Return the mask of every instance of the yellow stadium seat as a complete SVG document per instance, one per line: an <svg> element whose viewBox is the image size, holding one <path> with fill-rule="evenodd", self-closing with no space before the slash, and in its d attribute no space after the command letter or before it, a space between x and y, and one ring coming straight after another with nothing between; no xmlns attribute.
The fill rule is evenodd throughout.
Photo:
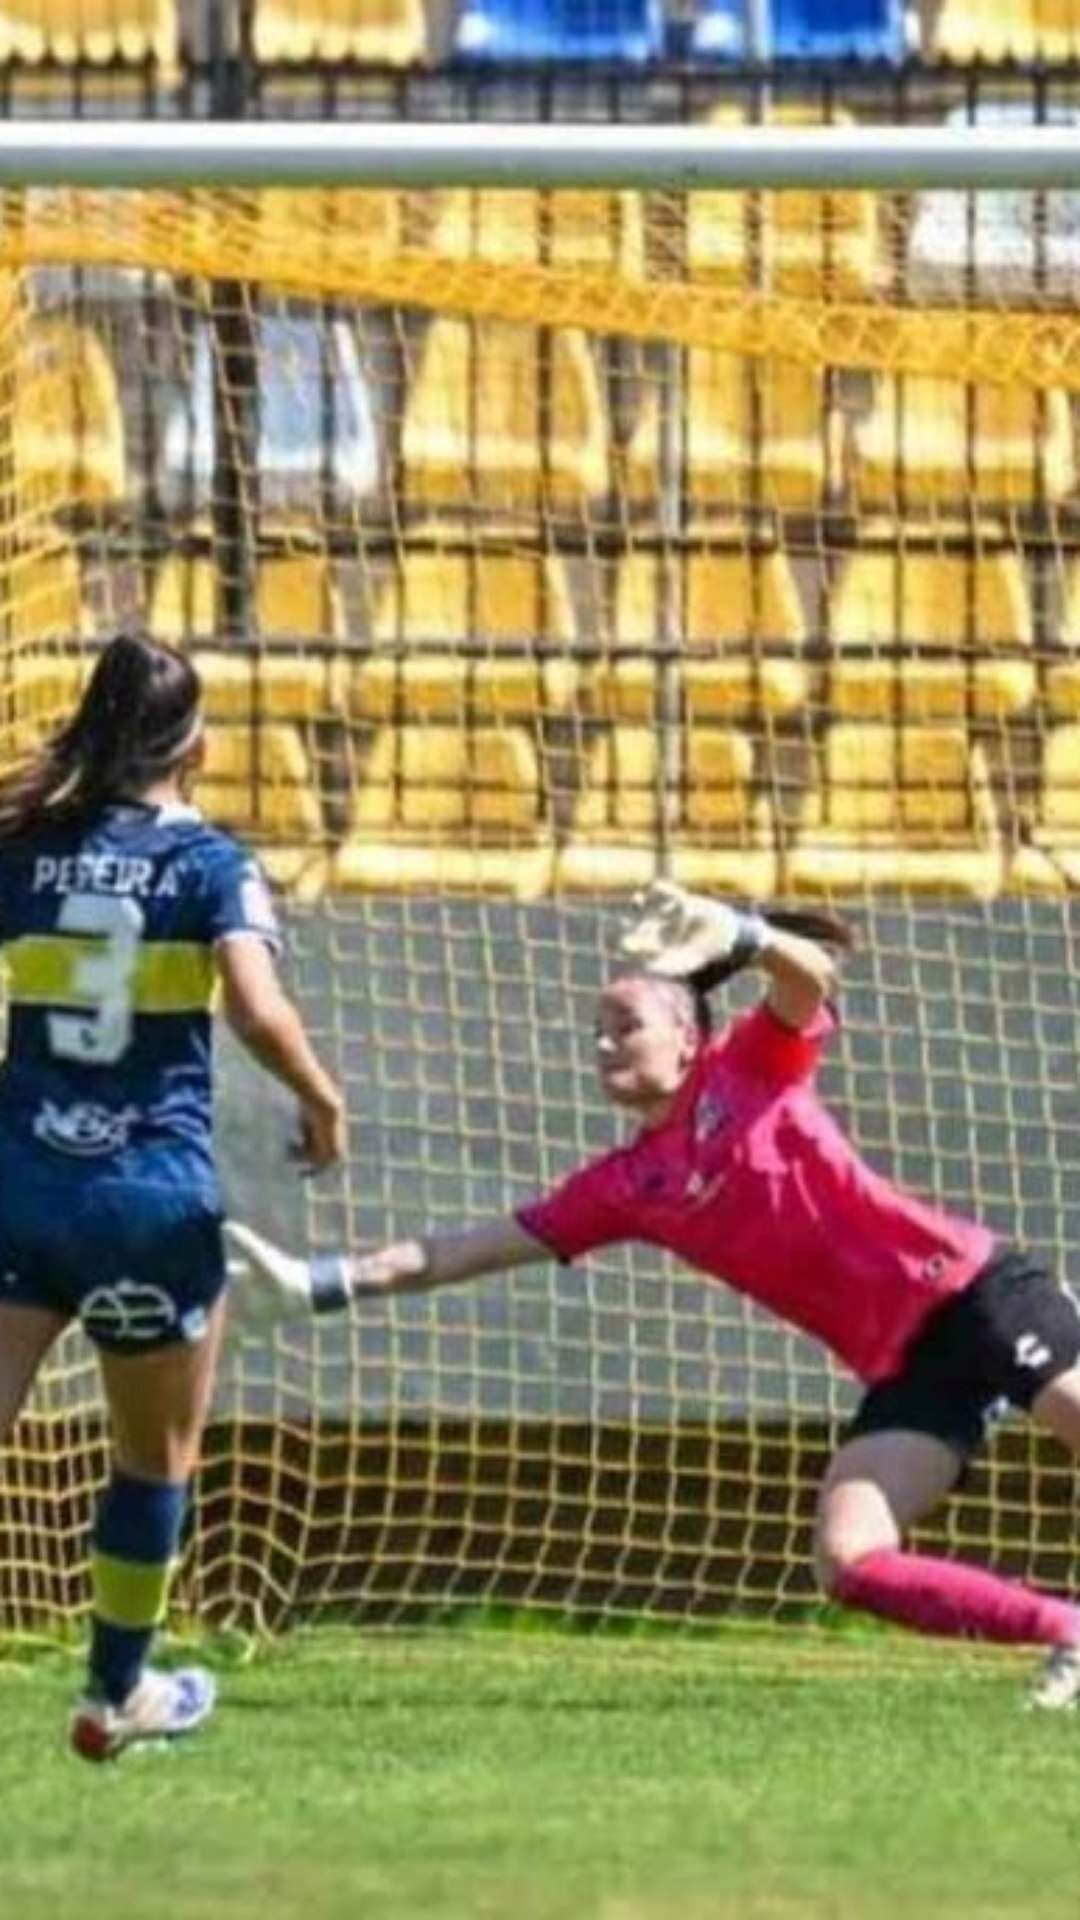
<svg viewBox="0 0 1080 1920"><path fill-rule="evenodd" d="M603 730L589 744L583 783L575 805L574 828L584 834L604 833L609 829L633 831L643 829L651 836L658 825L660 812L659 793L661 757L659 737L652 727L622 725Z"/></svg>
<svg viewBox="0 0 1080 1920"><path fill-rule="evenodd" d="M1036 694L1032 615L1019 556L1014 552L982 552L971 557L918 550L857 552L845 564L834 587L830 602L832 657L829 685L829 708L836 716L885 721L898 713L917 721L1009 718L1028 708Z"/></svg>
<svg viewBox="0 0 1080 1920"><path fill-rule="evenodd" d="M255 58L268 64L318 60L330 63L350 59L371 63L404 66L423 61L427 48L424 0L305 0L255 0L252 33Z"/></svg>
<svg viewBox="0 0 1080 1920"><path fill-rule="evenodd" d="M1080 52L1080 16L1073 0L944 0L931 32L929 50L932 57L967 64L980 59L988 61L1009 60L1056 63L1074 60Z"/></svg>
<svg viewBox="0 0 1080 1920"><path fill-rule="evenodd" d="M670 876L683 883L762 897L775 889L777 869L774 829L768 800L753 793L753 745L747 736L726 728L689 728L682 743L685 759L679 799L671 821ZM556 857L556 884L560 891L607 891L646 884L656 873L664 770L662 745L655 728L625 724L603 730L586 747L580 790L574 804L570 837Z"/></svg>
<svg viewBox="0 0 1080 1920"><path fill-rule="evenodd" d="M43 537L41 546L10 554L0 572L0 615L6 635L6 666L0 685L0 747L7 758L33 750L44 735L63 723L78 701L96 656L87 644L96 633L92 613L83 598L78 557L74 546L59 536L50 544Z"/></svg>
<svg viewBox="0 0 1080 1920"><path fill-rule="evenodd" d="M756 290L792 298L859 299L872 290L878 273L875 198L872 193L845 189L828 194L791 190L759 194L701 191L689 195L686 210L686 263L690 275L735 293ZM820 114L797 106L779 106L766 115L766 125L803 127L820 121ZM709 123L720 128L748 125L747 115L723 106L709 115ZM830 125L850 125L852 116L834 112Z"/></svg>
<svg viewBox="0 0 1080 1920"><path fill-rule="evenodd" d="M207 557L170 555L158 565L151 589L148 618L149 631L156 638L173 645L219 637L220 627L220 579L214 562Z"/></svg>
<svg viewBox="0 0 1080 1920"><path fill-rule="evenodd" d="M683 459L690 505L697 515L727 511L755 502L778 511L815 509L830 475L829 439L823 376L815 370L779 361L759 361L708 349L691 349L686 356L685 390L680 405L683 427ZM626 453L626 485L632 504L656 507L661 495L661 406L655 386L648 395Z"/></svg>
<svg viewBox="0 0 1080 1920"><path fill-rule="evenodd" d="M1057 635L1064 651L1063 657L1048 657L1045 669L1044 696L1049 714L1058 719L1080 719L1080 562L1074 559L1066 565L1063 587L1062 612Z"/></svg>
<svg viewBox="0 0 1080 1920"><path fill-rule="evenodd" d="M314 723L328 720L340 709L334 663L327 658L295 651L275 652L238 646L230 648L193 647L191 655L202 680L205 711L210 719L248 725L254 720Z"/></svg>
<svg viewBox="0 0 1080 1920"><path fill-rule="evenodd" d="M259 841L259 856L274 879L312 891L321 886L326 863L320 850L324 826L299 728L268 723L259 727L210 725L206 729L205 760L193 793L196 803L213 823Z"/></svg>
<svg viewBox="0 0 1080 1920"><path fill-rule="evenodd" d="M645 224L641 197L635 193L564 190L545 195L534 189L480 190L458 189L443 194L429 244L438 257L460 259L478 258L507 264L544 262L552 266L615 270L622 278L643 279L646 269Z"/></svg>
<svg viewBox="0 0 1080 1920"><path fill-rule="evenodd" d="M798 657L807 637L797 585L785 553L705 551L689 554L681 564L675 599L675 624L670 639L682 647L681 679L688 716L695 720L733 720L755 713L782 716L798 711L808 696L807 667ZM596 710L607 719L649 720L655 711L655 669L649 655L664 641L665 558L638 550L621 561L616 578L613 641L618 652L592 671L590 685ZM627 647L641 648L641 655L624 655Z"/></svg>
<svg viewBox="0 0 1080 1920"><path fill-rule="evenodd" d="M325 554L302 552L263 557L258 564L256 578L256 628L265 637L302 642L327 639L342 643L348 636L343 599Z"/></svg>
<svg viewBox="0 0 1080 1920"><path fill-rule="evenodd" d="M211 725L207 730L206 757L195 794L200 805L218 824L245 831L257 830L274 839L318 839L322 830L321 816L300 734L294 727L271 724L257 727Z"/></svg>
<svg viewBox="0 0 1080 1920"><path fill-rule="evenodd" d="M113 505L123 501L127 491L127 468L123 419L115 369L102 339L90 328L60 317L37 318L21 341L14 374L11 435L15 485L24 511L48 511Z"/></svg>
<svg viewBox="0 0 1080 1920"><path fill-rule="evenodd" d="M309 722L327 719L344 704L339 682L346 666L322 653L304 650L306 644L327 640L339 645L347 639L344 603L325 556L303 553L261 559L256 573L256 635L275 644L272 649L254 649L242 643L214 646L220 635L221 581L214 563L206 557L169 556L159 565L151 595L149 626L152 634L173 644L191 643L202 679L207 713L214 719L244 721L253 719Z"/></svg>
<svg viewBox="0 0 1080 1920"><path fill-rule="evenodd" d="M1009 874L1010 889L1020 892L1063 894L1080 887L1080 724L1072 723L1049 728L1044 737L1037 804L1037 818L1028 844L1015 850Z"/></svg>
<svg viewBox="0 0 1080 1920"><path fill-rule="evenodd" d="M701 510L759 499L762 505L779 511L816 508L828 476L824 378L815 370L780 361L746 362L737 356L706 351L692 351L688 357L686 458L691 505Z"/></svg>
<svg viewBox="0 0 1080 1920"><path fill-rule="evenodd" d="M41 543L23 551L9 552L0 566L0 612L6 637L5 652L18 664L17 648L44 641L77 641L92 637L96 625L83 595L78 554L74 545L60 536L49 539L41 529Z"/></svg>
<svg viewBox="0 0 1080 1920"><path fill-rule="evenodd" d="M534 328L499 322L469 322L440 316L430 324L407 404L401 440L406 494L409 503L426 507L471 505L508 513L580 515L591 498L609 486L607 423L596 365L584 335L576 330L555 329L542 347Z"/></svg>
<svg viewBox="0 0 1080 1920"><path fill-rule="evenodd" d="M118 58L135 64L153 58L166 71L176 67L179 49L178 10L174 0L0 0L0 64L16 60L33 63L49 59L67 64L79 61L108 62Z"/></svg>
<svg viewBox="0 0 1080 1920"><path fill-rule="evenodd" d="M579 670L572 658L543 658L545 647L571 648L577 628L565 565L557 556L493 550L475 552L406 548L399 572L390 578L374 611L374 652L350 665L347 710L360 720L387 721L395 717L460 720L468 710L501 718L570 712L578 689Z"/></svg>
<svg viewBox="0 0 1080 1920"><path fill-rule="evenodd" d="M250 243L269 257L280 259L282 247L294 241L299 223L320 234L325 246L324 260L328 270L361 248L365 254L394 255L406 241L407 196L394 190L315 186L300 188L277 187L261 189L252 210L256 222ZM289 332L310 324L309 316L267 313L259 315L268 357L277 348L290 346ZM266 322L277 322L277 331L286 337L277 341Z"/></svg>
<svg viewBox="0 0 1080 1920"><path fill-rule="evenodd" d="M310 892L320 890L324 869L321 849L325 837L315 775L302 724L330 718L336 703L334 660L303 649L303 639L340 638L344 630L343 608L322 555L299 555L264 558L256 575L256 623L263 639L298 642L291 647L255 648L243 643L220 645L221 579L213 562L205 557L169 556L158 568L151 595L149 631L174 644L189 644L202 681L206 715L206 760L194 797L216 823L260 839L260 855L274 879Z"/></svg>
<svg viewBox="0 0 1080 1920"><path fill-rule="evenodd" d="M842 722L829 727L821 749L820 781L804 796L795 843L787 861L786 882L796 890L813 893L870 889L956 892L982 898L992 897L1001 889L1004 869L1003 842L984 753L959 727L904 727Z"/></svg>
<svg viewBox="0 0 1080 1920"><path fill-rule="evenodd" d="M342 597L325 555L315 553L265 556L258 564L256 576L255 630L265 638L295 641L298 645L317 640L345 641L348 631ZM170 555L159 564L151 591L149 625L152 634L173 644L217 638L220 633L222 596L220 574L209 557Z"/></svg>
<svg viewBox="0 0 1080 1920"><path fill-rule="evenodd" d="M333 885L364 890L507 892L532 898L549 890L553 849L542 791L537 744L527 727L510 725L497 728L407 724L376 729L354 793L347 834L332 863Z"/></svg>
<svg viewBox="0 0 1080 1920"><path fill-rule="evenodd" d="M880 381L871 414L855 428L853 485L859 510L963 501L1021 505L1039 499L1058 500L1070 492L1076 479L1069 401L1065 392L1055 390L1042 395L1030 389L986 386L970 388L959 382L913 376Z"/></svg>

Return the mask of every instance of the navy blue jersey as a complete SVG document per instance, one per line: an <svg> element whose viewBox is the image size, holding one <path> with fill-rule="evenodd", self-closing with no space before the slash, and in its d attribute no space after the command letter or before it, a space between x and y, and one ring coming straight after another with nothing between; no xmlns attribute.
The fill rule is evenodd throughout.
<svg viewBox="0 0 1080 1920"><path fill-rule="evenodd" d="M124 803L113 806L89 827L45 830L0 851L0 936L8 973L9 1027L6 1061L0 1073L0 1169L10 1178L18 1163L51 1177L93 1168L114 1179L194 1179L208 1194L216 1191L212 1143L211 1030L215 943L234 934L253 934L279 946L275 911L259 866L232 837L208 825L193 807Z"/></svg>

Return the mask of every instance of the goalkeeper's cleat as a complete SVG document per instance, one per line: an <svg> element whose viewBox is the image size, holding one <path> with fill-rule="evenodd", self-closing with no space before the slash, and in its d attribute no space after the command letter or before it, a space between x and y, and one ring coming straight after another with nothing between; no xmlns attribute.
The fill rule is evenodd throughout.
<svg viewBox="0 0 1080 1920"><path fill-rule="evenodd" d="M166 1673L148 1667L124 1703L118 1707L89 1695L77 1704L70 1723L70 1743L74 1751L86 1760L101 1762L115 1758L134 1743L157 1740L169 1740L194 1732L206 1721L214 1707L217 1688L213 1676L202 1668L190 1668Z"/></svg>
<svg viewBox="0 0 1080 1920"><path fill-rule="evenodd" d="M1053 1648L1046 1658L1039 1676L1028 1695L1026 1705L1030 1711L1074 1711L1080 1699L1080 1644L1065 1644Z"/></svg>

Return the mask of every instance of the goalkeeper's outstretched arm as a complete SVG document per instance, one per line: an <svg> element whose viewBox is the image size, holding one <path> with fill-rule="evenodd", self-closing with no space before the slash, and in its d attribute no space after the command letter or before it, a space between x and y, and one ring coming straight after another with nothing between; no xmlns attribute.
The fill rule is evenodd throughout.
<svg viewBox="0 0 1080 1920"><path fill-rule="evenodd" d="M783 1024L798 1032L809 1025L837 980L830 948L851 944L847 927L826 911L746 912L661 880L634 902L635 915L624 934L620 950L635 972L609 982L598 1002L597 1062L605 1095L648 1127L664 1125L712 1030L707 997L714 987L753 963L767 975L769 1006ZM243 1226L226 1228L234 1256L234 1318L246 1326L270 1325L298 1314L339 1311L357 1299L421 1292L553 1257L567 1258L634 1235L605 1169L606 1155L594 1171L583 1168L559 1189L562 1226L550 1242L534 1210L490 1220L460 1234L398 1242L366 1255L317 1255L307 1260L283 1253ZM521 1223L525 1217L545 1235L540 1239Z"/></svg>
<svg viewBox="0 0 1080 1920"><path fill-rule="evenodd" d="M230 1252L232 1320L242 1328L265 1328L310 1314L332 1313L346 1309L356 1300L419 1293L552 1257L551 1250L525 1231L512 1216L490 1220L460 1234L405 1240L365 1255L319 1254L306 1258L289 1255L240 1223L226 1222L225 1232Z"/></svg>

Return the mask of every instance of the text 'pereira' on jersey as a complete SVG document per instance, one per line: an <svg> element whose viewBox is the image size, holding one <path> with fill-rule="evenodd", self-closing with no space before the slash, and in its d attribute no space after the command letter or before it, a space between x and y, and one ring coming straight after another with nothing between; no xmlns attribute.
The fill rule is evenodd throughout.
<svg viewBox="0 0 1080 1920"><path fill-rule="evenodd" d="M92 1166L117 1178L166 1177L173 1163L211 1195L218 1190L212 1150L211 1025L216 943L233 935L253 934L277 949L280 943L274 907L260 869L247 851L188 806L154 807L133 802L114 805L88 827L42 831L0 851L0 935L8 977L9 1026L6 1061L0 1074L0 1165L62 1175Z"/></svg>

